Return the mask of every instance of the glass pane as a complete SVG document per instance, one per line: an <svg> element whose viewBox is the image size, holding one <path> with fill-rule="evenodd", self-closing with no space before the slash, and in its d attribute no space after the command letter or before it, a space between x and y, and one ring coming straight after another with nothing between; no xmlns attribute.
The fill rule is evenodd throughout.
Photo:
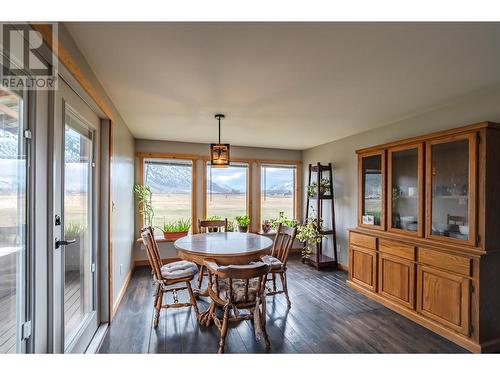
<svg viewBox="0 0 500 375"><path fill-rule="evenodd" d="M290 219L294 219L294 213L295 201L294 197L295 187L295 167L279 166L261 166L261 220L264 221L277 218L282 211L286 217Z"/></svg>
<svg viewBox="0 0 500 375"><path fill-rule="evenodd" d="M15 353L21 351L21 341L19 329L24 320L24 303L25 299L24 278L24 272L26 241L25 233L26 221L26 158L23 145L23 101L18 96L0 88L0 353Z"/></svg>
<svg viewBox="0 0 500 375"><path fill-rule="evenodd" d="M207 219L216 216L222 218L226 218L230 221L234 221L236 216L247 215L247 177L248 165L231 165L226 168L213 168L207 165L206 177L207 175Z"/></svg>
<svg viewBox="0 0 500 375"><path fill-rule="evenodd" d="M469 191L468 180L468 140L461 140L452 142L432 145L432 234L467 240L469 231L468 212L468 195Z"/></svg>
<svg viewBox="0 0 500 375"><path fill-rule="evenodd" d="M362 158L362 190L363 188L362 197L362 223L368 225L380 225L382 206L382 159L381 155L375 155Z"/></svg>
<svg viewBox="0 0 500 375"><path fill-rule="evenodd" d="M402 229L410 231L417 231L418 222L418 148L408 150L392 152L392 224L392 228Z"/></svg>
<svg viewBox="0 0 500 375"><path fill-rule="evenodd" d="M91 221L92 203L92 142L91 135L77 118L71 114L67 114L65 120L64 177L64 239L77 241L75 243L64 247L65 274L64 301L65 342L68 343L76 332L88 313L93 310L92 296L93 282L90 270L92 258L92 225Z"/></svg>
<svg viewBox="0 0 500 375"><path fill-rule="evenodd" d="M144 167L144 184L150 187L152 192L152 205L154 210L153 227L162 227L166 224L172 223L178 220L191 220L192 192L192 161L161 159L146 159ZM161 231L157 230L157 234L162 235Z"/></svg>

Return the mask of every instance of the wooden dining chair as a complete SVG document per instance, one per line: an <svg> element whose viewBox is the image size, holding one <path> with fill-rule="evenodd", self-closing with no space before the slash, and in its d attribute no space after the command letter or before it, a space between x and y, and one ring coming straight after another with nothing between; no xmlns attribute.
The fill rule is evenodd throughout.
<svg viewBox="0 0 500 375"><path fill-rule="evenodd" d="M228 229L228 221L226 217L225 219L217 220L198 220L198 233L211 232L221 232L223 228L226 233Z"/></svg>
<svg viewBox="0 0 500 375"><path fill-rule="evenodd" d="M227 233L228 229L228 222L227 218L219 220L198 220L198 233L215 232L222 232L222 230ZM204 265L201 265L199 270L197 288L200 289L203 282L204 275L206 277L205 269Z"/></svg>
<svg viewBox="0 0 500 375"><path fill-rule="evenodd" d="M271 348L266 328L266 306L265 289L266 279L270 266L263 262L256 262L246 265L237 265L221 266L213 261L208 260L204 262L208 272L208 290L211 303L208 311L200 321L200 324L208 326L213 321L220 332L219 348L218 353L224 353L225 341L230 321L252 320L255 337L258 342L263 336L266 352ZM222 321L217 315L217 308L222 309L223 313ZM242 314L240 310L248 310L247 314Z"/></svg>
<svg viewBox="0 0 500 375"><path fill-rule="evenodd" d="M141 230L141 236L148 258L152 271L153 279L155 287L154 302L155 315L153 325L156 329L159 323L160 313L161 308L167 308L193 307L197 318L199 317L199 312L195 297L190 283L198 271L197 265L191 262L182 260L165 264L162 263L158 246L153 234L153 228L148 227ZM186 290L188 291L190 303L179 303L177 291ZM172 293L173 297L173 304L163 304L163 295L167 293Z"/></svg>
<svg viewBox="0 0 500 375"><path fill-rule="evenodd" d="M274 295L284 293L286 297L289 308L291 303L288 292L287 277L286 272L287 268L286 266L289 253L295 239L296 233L296 228L291 227L279 224L276 233L270 255L266 255L261 258L264 262L270 265L269 275L271 276L266 282L272 282L272 289L268 289L267 295ZM281 290L277 290L276 275L280 277L282 286Z"/></svg>

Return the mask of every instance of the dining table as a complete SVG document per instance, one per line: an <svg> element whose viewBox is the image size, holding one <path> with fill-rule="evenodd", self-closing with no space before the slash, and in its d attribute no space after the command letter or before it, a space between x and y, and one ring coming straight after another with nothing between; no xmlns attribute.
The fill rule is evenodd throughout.
<svg viewBox="0 0 500 375"><path fill-rule="evenodd" d="M216 262L219 265L242 265L247 264L253 261L258 261L263 256L269 254L273 241L267 237L251 233L229 232L210 232L190 235L181 238L175 241L174 245L180 258L186 260L193 262L200 266L200 272L203 272L204 261L209 259ZM208 296L208 287L204 290L194 290L196 296ZM206 312L200 314L200 322L205 321Z"/></svg>

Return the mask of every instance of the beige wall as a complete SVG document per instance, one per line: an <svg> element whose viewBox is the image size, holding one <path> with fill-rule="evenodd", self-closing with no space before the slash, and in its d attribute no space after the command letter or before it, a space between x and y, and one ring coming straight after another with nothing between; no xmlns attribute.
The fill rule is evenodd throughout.
<svg viewBox="0 0 500 375"><path fill-rule="evenodd" d="M133 187L134 179L134 139L127 126L95 75L64 25L60 23L59 35L65 47L77 64L82 74L89 82L111 111L115 121L112 125L113 138L111 160L111 192L114 209L111 216L112 267L113 303L116 304L120 292L130 271L132 270L133 262L132 256L134 240L134 218L130 213L134 211ZM98 250L107 252L108 248L102 248Z"/></svg>
<svg viewBox="0 0 500 375"><path fill-rule="evenodd" d="M135 152L165 153L175 153L201 155L209 156L209 144L163 141L137 139L135 142ZM302 152L295 150L272 149L264 148L231 146L231 157L237 158L266 160L289 161L298 161L302 160ZM203 177L203 162L198 159L197 166L197 184L196 188L197 196L197 215L200 220L202 218L203 186L202 175ZM160 243L160 249L162 258L169 258L177 256L173 243ZM255 177L253 179L252 188L252 192L254 199L251 215L253 227L257 227L256 218L257 213L256 210L257 205L255 199L258 188ZM147 257L140 244L136 244L134 258L137 260L145 260ZM138 159L136 159L136 181L139 181L139 176ZM254 177L257 171L257 167L254 163L252 171ZM135 228L138 229L138 223Z"/></svg>
<svg viewBox="0 0 500 375"><path fill-rule="evenodd" d="M303 161L304 179L306 184L308 163L333 163L336 227L338 236L339 262L347 265L347 230L357 225L357 162L355 150L361 148L429 133L483 121L491 121L500 122L500 87L493 88L461 98L445 106L431 110L411 118L399 121L376 129L319 146L303 151ZM326 253L332 255L331 239L327 239Z"/></svg>

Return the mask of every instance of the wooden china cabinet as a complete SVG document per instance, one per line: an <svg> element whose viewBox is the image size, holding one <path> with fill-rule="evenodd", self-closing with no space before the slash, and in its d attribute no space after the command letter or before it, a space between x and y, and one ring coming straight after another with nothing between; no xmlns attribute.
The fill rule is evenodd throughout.
<svg viewBox="0 0 500 375"><path fill-rule="evenodd" d="M390 308L473 352L500 351L500 124L485 122L428 135L358 150L358 227L349 231L349 270L348 285Z"/></svg>

